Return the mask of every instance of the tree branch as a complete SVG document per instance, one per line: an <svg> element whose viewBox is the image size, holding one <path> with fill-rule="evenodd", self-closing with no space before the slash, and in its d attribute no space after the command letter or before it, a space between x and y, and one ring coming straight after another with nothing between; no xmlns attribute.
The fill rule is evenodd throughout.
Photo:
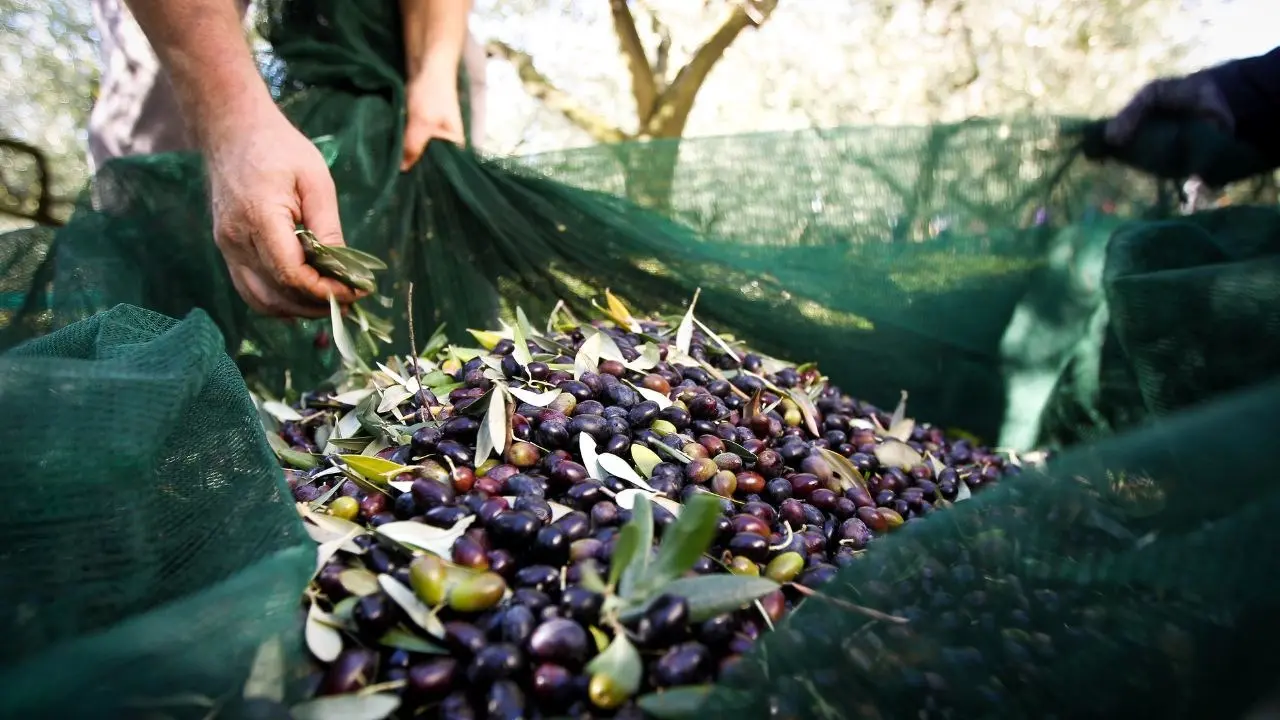
<svg viewBox="0 0 1280 720"><path fill-rule="evenodd" d="M3 183L4 194L14 199L13 203L6 203L7 207L0 207L0 212L45 225L61 225L65 223L54 215L54 205L63 201L53 196L50 186L52 181L49 170L49 162L44 152L36 146L14 139L0 138L0 149L23 153L31 156L35 165L36 178L39 190L34 209L27 210L28 200L25 192L17 192L7 182Z"/></svg>
<svg viewBox="0 0 1280 720"><path fill-rule="evenodd" d="M639 126L643 127L649 119L655 107L658 91L654 76L654 71L639 36L633 15L630 10L627 0L609 0L614 29L619 41L621 51L632 79L632 94L635 102Z"/></svg>
<svg viewBox="0 0 1280 720"><path fill-rule="evenodd" d="M655 113L650 121L642 127L641 134L657 137L678 137L682 132L697 93L716 64L742 31L749 27L758 27L766 20L776 6L779 0L744 0L734 3L729 14L719 27L695 52L692 58L678 73L670 85L659 97Z"/></svg>
<svg viewBox="0 0 1280 720"><path fill-rule="evenodd" d="M518 50L501 41L490 41L487 45L488 55L502 57L514 66L526 92L554 111L558 112L575 125L590 134L597 142L610 143L628 140L631 136L603 117L594 113L555 85L535 67L533 60L528 54Z"/></svg>
<svg viewBox="0 0 1280 720"><path fill-rule="evenodd" d="M651 31L659 38L653 70L653 76L659 93L665 91L667 86L666 79L669 68L669 59L672 42L671 34L669 29L652 8L646 8L651 20Z"/></svg>

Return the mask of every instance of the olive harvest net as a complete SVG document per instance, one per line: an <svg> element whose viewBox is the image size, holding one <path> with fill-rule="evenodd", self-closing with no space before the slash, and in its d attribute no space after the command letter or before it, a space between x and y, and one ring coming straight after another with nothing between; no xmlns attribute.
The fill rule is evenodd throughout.
<svg viewBox="0 0 1280 720"><path fill-rule="evenodd" d="M881 539L760 642L708 695L672 698L670 716L815 718L978 717L1244 717L1280 690L1273 654L1280 639L1280 496L1265 451L1280 424L1280 211L1252 202L1181 216L1174 181L1195 173L1217 183L1245 181L1263 171L1248 152L1201 125L1173 117L1153 124L1123 153L1099 143L1096 124L1058 119L987 120L923 127L870 127L628 144L513 158L489 158L437 141L413 170L399 172L404 94L397 2L276 1L268 4L261 26L277 60L268 77L287 116L325 152L337 184L346 243L386 260L373 313L391 321L392 346L408 351L410 316L421 343L441 322L455 342L516 308L544 318L560 300L583 318L607 287L643 312L680 313L697 291L699 319L781 359L814 362L848 393L885 407L909 390L912 415L1013 450L1054 449L1054 457L946 512ZM322 385L340 362L321 321L288 323L254 316L238 297L212 239L202 163L194 154L118 159L99 171L67 227L14 232L0 239L0 442L6 450L0 516L0 717L282 717L276 704L298 701L307 668L299 599L316 562L248 390L280 395Z"/></svg>

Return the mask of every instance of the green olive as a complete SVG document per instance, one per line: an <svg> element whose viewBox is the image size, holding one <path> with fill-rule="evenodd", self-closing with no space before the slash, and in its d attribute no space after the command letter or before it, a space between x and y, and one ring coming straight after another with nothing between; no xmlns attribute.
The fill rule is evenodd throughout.
<svg viewBox="0 0 1280 720"><path fill-rule="evenodd" d="M615 709L623 704L628 698L612 677L602 673L597 673L592 676L589 683L588 692L590 702L601 709L610 710Z"/></svg>
<svg viewBox="0 0 1280 720"><path fill-rule="evenodd" d="M468 613L486 611L499 603L507 589L506 581L499 575L492 572L483 572L461 581L448 592L448 606L455 611Z"/></svg>
<svg viewBox="0 0 1280 720"><path fill-rule="evenodd" d="M352 497L346 496L335 498L329 505L329 511L332 516L349 521L355 519L359 512L359 501Z"/></svg>
<svg viewBox="0 0 1280 720"><path fill-rule="evenodd" d="M732 574L750 576L757 576L760 574L758 565L754 562L747 558L742 556L734 556L729 565L729 569Z"/></svg>
<svg viewBox="0 0 1280 720"><path fill-rule="evenodd" d="M431 607L437 606L443 602L447 594L446 565L442 559L434 555L424 555L414 560L410 567L410 582L413 590L424 603Z"/></svg>
<svg viewBox="0 0 1280 720"><path fill-rule="evenodd" d="M666 420L659 419L653 421L650 425L650 429L662 436L677 434L677 429L674 424Z"/></svg>
<svg viewBox="0 0 1280 720"><path fill-rule="evenodd" d="M765 576L780 583L792 581L804 568L804 558L797 552L792 551L780 554L771 560L766 567Z"/></svg>

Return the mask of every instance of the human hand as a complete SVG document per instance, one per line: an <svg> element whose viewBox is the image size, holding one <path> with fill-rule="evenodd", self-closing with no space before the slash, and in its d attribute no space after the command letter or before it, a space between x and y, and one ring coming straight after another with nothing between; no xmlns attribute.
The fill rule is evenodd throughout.
<svg viewBox="0 0 1280 720"><path fill-rule="evenodd" d="M1208 73L1200 72L1183 77L1162 78L1149 83L1137 92L1124 109L1108 122L1105 129L1105 135L1108 143L1117 147L1124 146L1130 141L1140 125L1150 116L1162 112L1182 113L1198 116L1213 122L1226 132L1234 132L1235 120L1221 92Z"/></svg>
<svg viewBox="0 0 1280 720"><path fill-rule="evenodd" d="M205 144L211 189L215 241L224 256L237 291L255 311L272 316L317 318L329 315L328 296L345 306L366 295L323 275L307 263L301 241L294 235L297 223L311 230L321 244L343 245L335 186L321 153L272 105L268 104L234 117Z"/></svg>
<svg viewBox="0 0 1280 720"><path fill-rule="evenodd" d="M418 161L430 140L435 139L447 140L461 146L466 144L457 89L456 72L429 69L410 79L407 85L407 116L402 158L401 171L407 171Z"/></svg>

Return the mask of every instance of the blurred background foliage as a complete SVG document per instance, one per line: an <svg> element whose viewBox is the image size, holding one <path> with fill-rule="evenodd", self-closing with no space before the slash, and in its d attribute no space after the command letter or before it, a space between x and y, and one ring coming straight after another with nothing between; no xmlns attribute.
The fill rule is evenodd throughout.
<svg viewBox="0 0 1280 720"><path fill-rule="evenodd" d="M688 137L864 124L924 124L976 116L1035 114L1103 115L1115 111L1147 79L1269 49L1280 37L1262 22L1265 0L649 0L474 0L472 31L488 49L487 153L524 154L645 137ZM0 0L0 228L64 222L87 175L84 130L98 85L97 41L88 0ZM258 42L263 62L269 62L269 49Z"/></svg>

